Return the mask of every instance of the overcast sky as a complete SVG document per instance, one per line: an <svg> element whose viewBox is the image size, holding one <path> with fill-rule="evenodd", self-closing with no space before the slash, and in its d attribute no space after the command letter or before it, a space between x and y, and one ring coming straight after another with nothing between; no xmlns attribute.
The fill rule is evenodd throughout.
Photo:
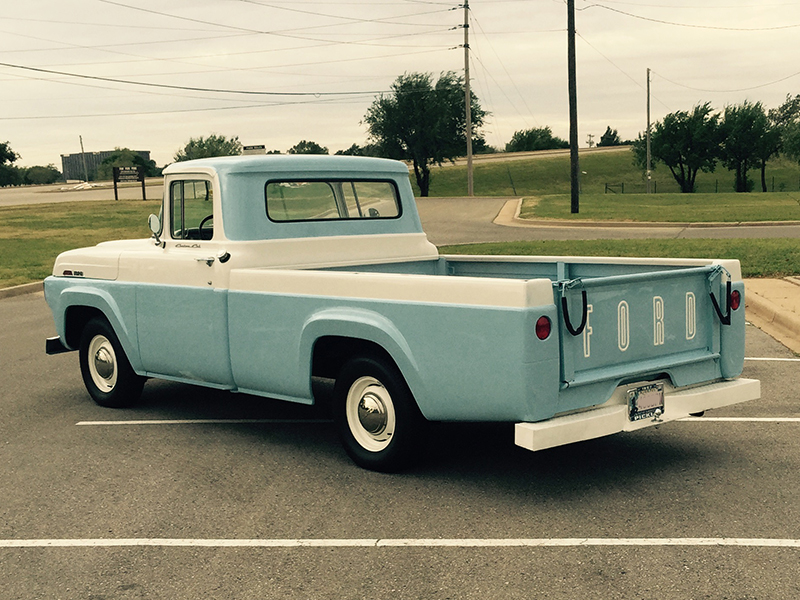
<svg viewBox="0 0 800 600"><path fill-rule="evenodd" d="M191 137L219 134L284 152L302 139L312 140L334 151L367 142L362 119L373 99L404 72L464 71L463 8L453 0L0 0L0 142L8 141L24 166L52 163L61 168L60 155L79 152L81 135L87 152L120 147L151 151L153 159L163 167ZM800 91L800 3L777 0L635 0L576 1L579 135L582 147L592 133L596 142L609 125L624 139L633 138L646 127L646 68L652 68L652 120L707 100L717 109L751 99L771 108ZM559 0L470 0L471 82L483 107L492 113L483 129L489 144L502 148L516 130L548 126L561 138L568 138L566 2Z"/></svg>

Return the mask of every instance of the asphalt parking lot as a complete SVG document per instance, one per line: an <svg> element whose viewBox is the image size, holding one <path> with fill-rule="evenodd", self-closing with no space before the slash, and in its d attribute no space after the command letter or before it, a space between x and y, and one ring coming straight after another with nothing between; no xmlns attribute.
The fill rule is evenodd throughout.
<svg viewBox="0 0 800 600"><path fill-rule="evenodd" d="M173 598L536 598L783 599L800 597L800 364L792 353L755 328L748 327L745 375L762 380L762 400L706 413L705 417L532 454L513 445L510 425L437 425L427 462L407 474L385 475L360 470L347 460L323 411L165 382L148 382L141 406L123 411L96 407L83 389L75 353L49 357L44 354L44 339L55 331L41 293L0 300L0 350L5 379L1 389L0 492L0 597L86 599Z"/></svg>

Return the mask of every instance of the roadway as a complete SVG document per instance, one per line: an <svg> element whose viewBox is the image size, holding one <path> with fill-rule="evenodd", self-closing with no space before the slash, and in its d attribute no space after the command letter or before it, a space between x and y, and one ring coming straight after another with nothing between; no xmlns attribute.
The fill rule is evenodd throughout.
<svg viewBox="0 0 800 600"><path fill-rule="evenodd" d="M536 453L514 447L509 425L437 425L425 463L405 475L382 475L353 467L338 443L326 415L316 409L171 383L148 381L140 406L118 411L95 406L83 389L75 353L47 357L42 341L54 331L48 309L40 293L0 300L0 345L5 383L0 389L0 576L3 598L332 599L502 598L506 599L645 598L786 599L800 596L800 454L799 363L793 354L757 329L748 326L745 376L762 379L763 400L710 412L705 417Z"/></svg>
<svg viewBox="0 0 800 600"><path fill-rule="evenodd" d="M745 376L761 379L763 400L709 412L705 417L536 453L516 448L510 425L436 425L427 458L418 468L400 475L377 474L355 468L340 447L324 411L172 383L149 381L140 406L120 412L95 406L83 388L75 353L47 357L42 342L55 331L43 295L39 293L0 300L0 361L5 375L0 391L0 576L3 598L251 598L256 599L427 598L539 598L776 599L800 597L800 513L800 405L800 363L790 351L756 328L747 327ZM542 235L555 228L511 228L493 224L505 201L421 199L422 220L437 244ZM585 228L569 228L585 237L599 233Z"/></svg>
<svg viewBox="0 0 800 600"><path fill-rule="evenodd" d="M424 228L431 242L438 245L501 241L612 239L749 238L800 238L800 225L763 225L739 224L721 227L706 227L683 224L657 227L628 225L622 226L583 225L577 226L551 222L524 222L513 220L513 211L507 215L510 198L418 198L417 203Z"/></svg>
<svg viewBox="0 0 800 600"><path fill-rule="evenodd" d="M800 225L760 225L738 224L727 227L698 227L682 225L662 227L575 226L551 223L514 221L511 214L497 222L510 199L493 197L476 198L417 198L417 204L424 228L430 240L436 245L501 241L570 240L592 239L703 238L800 238ZM0 188L0 207L60 202L113 200L113 188L109 184L89 190L61 190L62 185L13 188ZM160 179L149 180L146 190L147 199L159 199L164 194ZM141 186L120 187L120 198L133 200L141 199Z"/></svg>
<svg viewBox="0 0 800 600"><path fill-rule="evenodd" d="M113 184L108 182L101 182L88 189L77 189L75 183L37 186L29 186L0 188L0 207L30 205L79 201L95 201L114 200ZM138 200L142 199L141 184L119 184L119 199ZM163 195L162 179L147 180L146 191L147 200L160 199Z"/></svg>

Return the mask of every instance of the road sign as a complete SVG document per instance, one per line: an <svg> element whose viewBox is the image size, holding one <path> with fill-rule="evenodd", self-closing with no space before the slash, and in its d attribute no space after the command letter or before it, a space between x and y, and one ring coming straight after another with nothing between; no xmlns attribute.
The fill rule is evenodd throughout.
<svg viewBox="0 0 800 600"><path fill-rule="evenodd" d="M120 167L112 167L114 187L115 200L118 200L118 183L133 182L141 182L142 190L142 199L146 201L145 184L145 169L141 166L124 166Z"/></svg>

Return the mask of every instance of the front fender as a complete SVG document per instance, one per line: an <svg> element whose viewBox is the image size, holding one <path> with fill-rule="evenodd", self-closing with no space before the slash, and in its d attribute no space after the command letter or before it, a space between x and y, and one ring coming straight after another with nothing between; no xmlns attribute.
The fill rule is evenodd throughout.
<svg viewBox="0 0 800 600"><path fill-rule="evenodd" d="M79 307L96 309L106 317L114 330L134 370L141 373L141 364L135 322L135 290L133 286L115 282L95 281L82 281L52 277L48 277L44 283L46 299L52 311L57 333L66 346L67 316L69 309ZM110 285L114 285L114 295L109 290ZM72 349L78 349L68 345Z"/></svg>

